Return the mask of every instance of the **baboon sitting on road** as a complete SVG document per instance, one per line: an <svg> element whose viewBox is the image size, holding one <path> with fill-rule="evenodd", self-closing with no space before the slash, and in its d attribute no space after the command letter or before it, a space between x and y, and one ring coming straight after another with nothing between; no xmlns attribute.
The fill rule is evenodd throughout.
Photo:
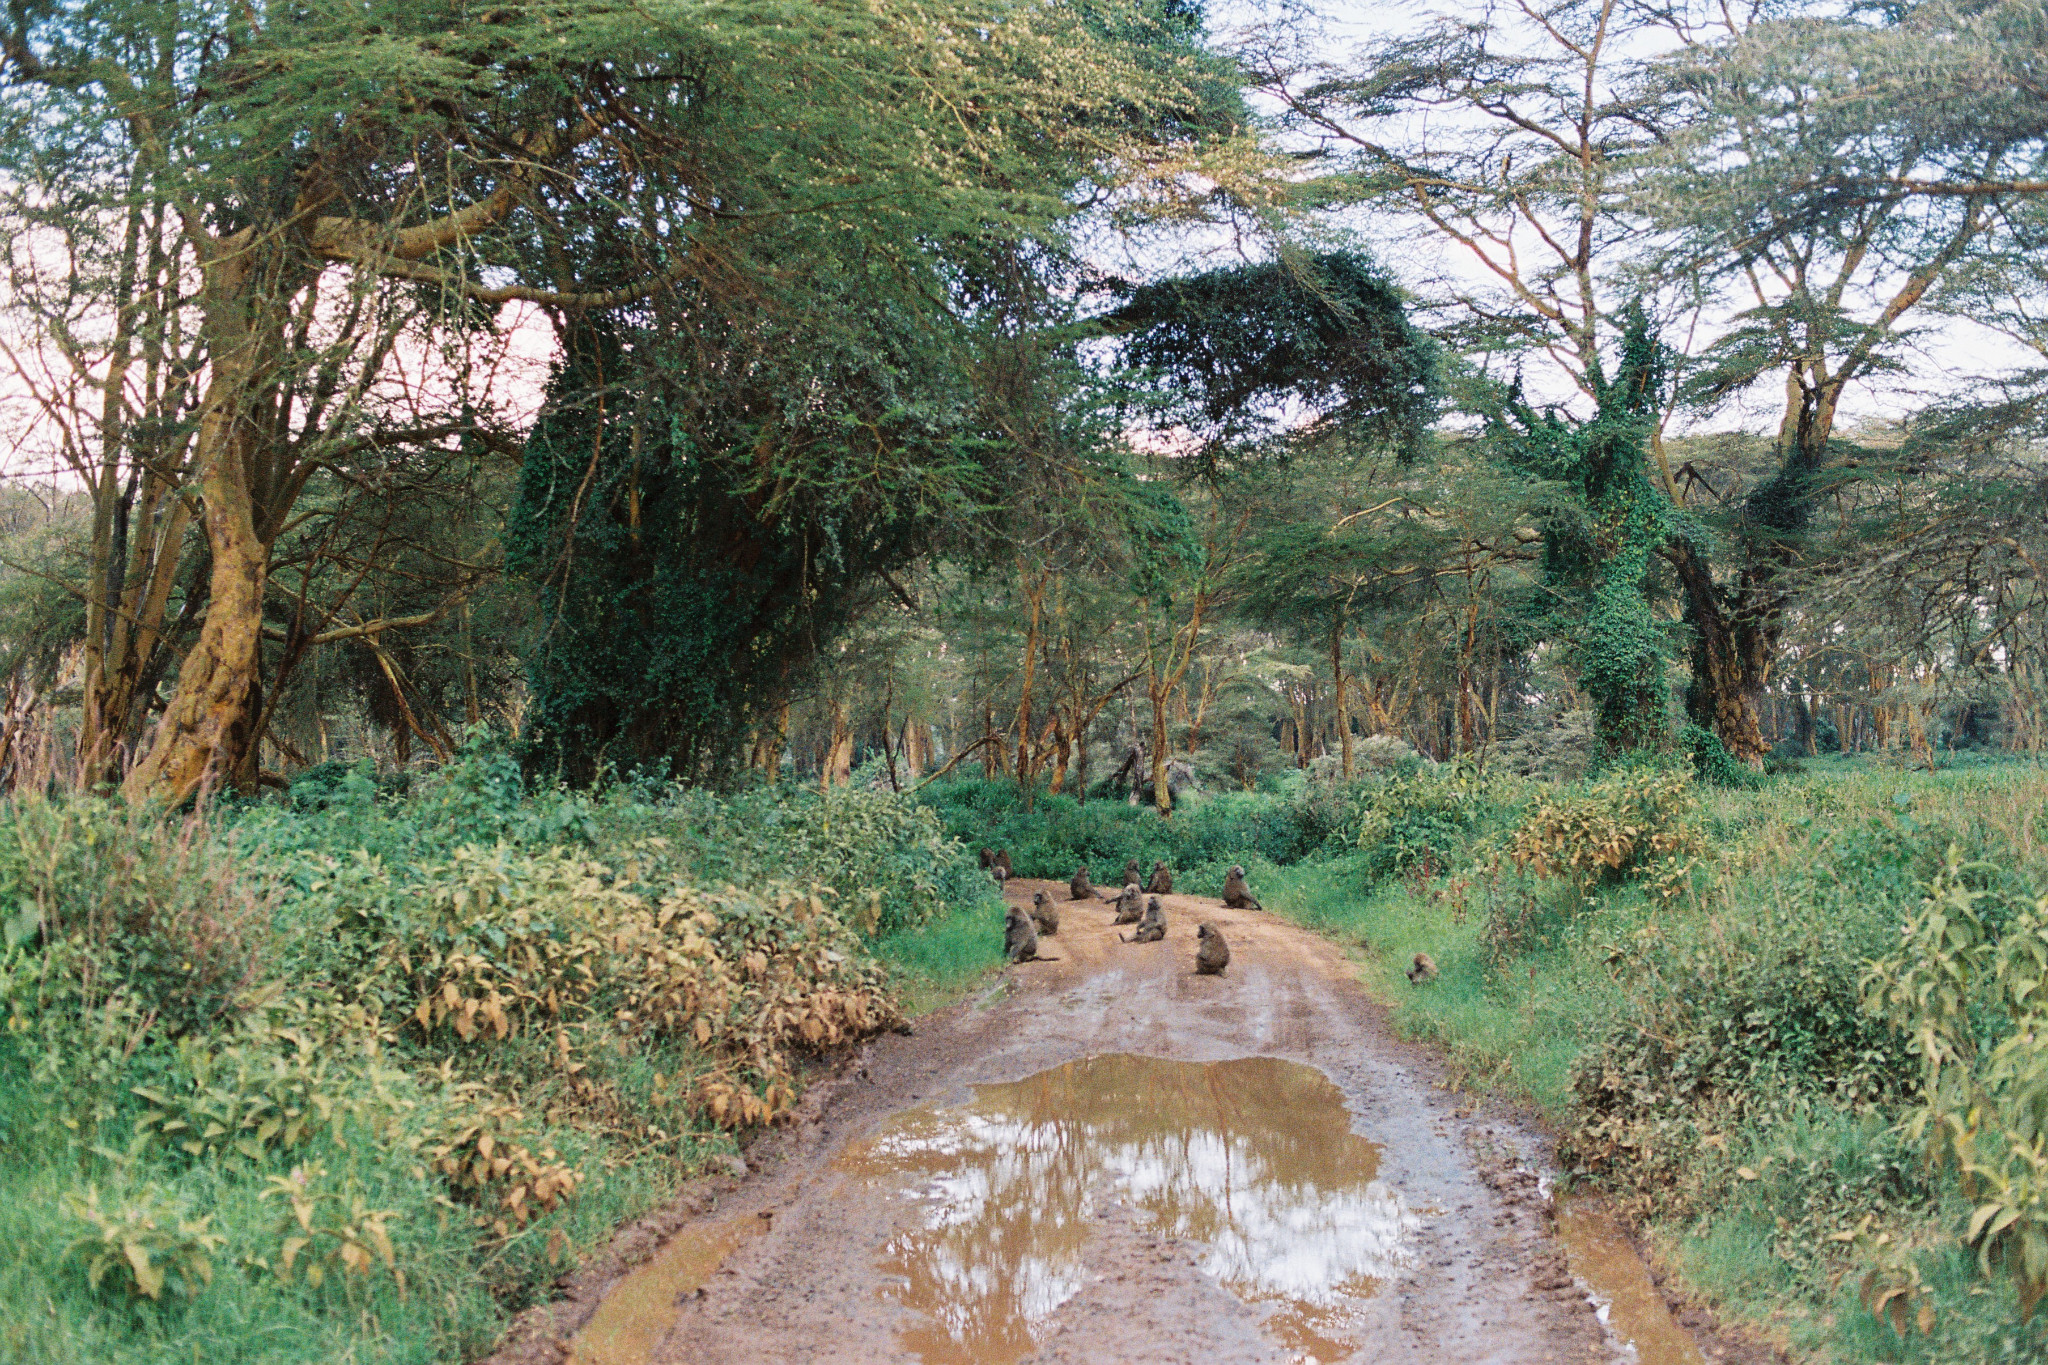
<svg viewBox="0 0 2048 1365"><path fill-rule="evenodd" d="M1162 941L1166 934L1166 924L1163 908L1157 897L1152 897L1149 901L1143 916L1134 935L1122 941L1133 943L1144 943Z"/></svg>
<svg viewBox="0 0 2048 1365"><path fill-rule="evenodd" d="M1245 870L1242 865L1234 865L1227 873L1222 896L1222 903L1228 908L1262 911L1263 907L1249 892L1245 879Z"/></svg>

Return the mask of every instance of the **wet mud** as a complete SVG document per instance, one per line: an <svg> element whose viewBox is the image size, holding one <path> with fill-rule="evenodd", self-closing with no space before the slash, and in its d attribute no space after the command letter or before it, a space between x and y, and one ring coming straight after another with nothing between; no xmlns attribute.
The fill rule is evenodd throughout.
<svg viewBox="0 0 2048 1365"><path fill-rule="evenodd" d="M1339 947L1259 912L1223 910L1214 898L1170 895L1165 942L1121 944L1108 905L1067 902L1063 885L1013 880L1006 892L1019 905L1043 888L1063 901L1055 961L1014 966L995 989L920 1023L915 1036L879 1039L809 1106L815 1119L777 1138L775 1155L705 1217L683 1228L657 1261L612 1289L581 1333L555 1356L585 1365L694 1365L698 1362L1305 1362L1689 1362L1698 1356L1664 1355L1624 1287L1588 1288L1614 1259L1594 1237L1561 1244L1543 1185L1543 1138L1508 1115L1480 1112L1441 1085L1428 1051L1392 1040ZM1203 919L1220 925L1234 952L1225 976L1194 974L1195 925Z"/></svg>
<svg viewBox="0 0 2048 1365"><path fill-rule="evenodd" d="M1557 1237L1564 1245L1570 1270L1590 1291L1614 1339L1633 1351L1638 1365L1707 1365L1707 1357L1690 1333L1674 1319L1663 1297L1625 1232L1606 1209L1594 1201L1566 1198L1557 1209Z"/></svg>

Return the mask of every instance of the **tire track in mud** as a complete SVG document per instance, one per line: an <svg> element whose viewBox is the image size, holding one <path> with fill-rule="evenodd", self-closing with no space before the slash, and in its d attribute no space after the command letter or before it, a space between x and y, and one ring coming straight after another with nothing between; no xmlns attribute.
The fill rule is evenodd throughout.
<svg viewBox="0 0 2048 1365"><path fill-rule="evenodd" d="M1163 896L1170 932L1161 944L1121 944L1107 904L1066 901L1064 885L1017 879L1005 891L1014 904L1043 889L1061 901L1061 932L1041 946L1060 960L1016 965L979 997L926 1018L911 1037L883 1036L809 1099L801 1123L755 1147L756 1174L728 1192L674 1244L678 1263L699 1262L689 1279L631 1276L576 1343L555 1339L549 1356L583 1365L693 1365L730 1362L1004 1361L1081 1362L1199 1361L1209 1365L1339 1358L1378 1362L1606 1362L1635 1356L1613 1339L1552 1235L1543 1138L1513 1118L1480 1114L1441 1087L1428 1051L1393 1040L1337 945L1262 912L1227 910L1211 897ZM1260 1056L1313 1067L1340 1093L1351 1131L1377 1148L1375 1187L1400 1202L1400 1253L1344 1298L1341 1331L1289 1333L1286 1305L1234 1293L1217 1274L1214 1242L1161 1224L1127 1185L1099 1178L1078 1201L1086 1227L1071 1230L1058 1285L988 1288L1036 1301L1000 1334L949 1325L920 1308L901 1257L910 1240L987 1196L985 1171L932 1181L923 1198L899 1182L865 1178L846 1155L896 1135L908 1119L929 1127L977 1096L1069 1064L1124 1054L1199 1065ZM1202 919L1219 925L1234 951L1227 975L1194 975L1194 928ZM1068 1132L1074 1092L1052 1091L1022 1133ZM954 1265L951 1303L987 1288L988 1265ZM1045 1236L1036 1209L986 1243L997 1257L1020 1236ZM607 1310L639 1336L630 1360L605 1345ZM1155 1104L1141 1092L1129 1104L1140 1128ZM1151 1163L1157 1136L1144 1138L1130 1162ZM715 1269L695 1247L709 1238L724 1256ZM1061 1149L1045 1169L1072 1164Z"/></svg>

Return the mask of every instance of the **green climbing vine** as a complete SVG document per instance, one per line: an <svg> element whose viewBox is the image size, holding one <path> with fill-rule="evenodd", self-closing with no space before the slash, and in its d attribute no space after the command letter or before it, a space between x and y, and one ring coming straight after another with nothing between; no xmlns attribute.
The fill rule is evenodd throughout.
<svg viewBox="0 0 2048 1365"><path fill-rule="evenodd" d="M1646 587L1658 548L1695 531L1657 491L1647 476L1646 438L1668 377L1665 354L1640 303L1625 311L1622 337L1612 382L1596 357L1588 377L1597 399L1593 417L1578 421L1552 408L1539 411L1524 399L1517 381L1491 425L1490 435L1511 467L1568 489L1572 500L1545 528L1543 577L1581 685L1594 704L1598 740L1609 752L1655 747L1666 739L1666 669L1672 650L1671 629L1654 615Z"/></svg>

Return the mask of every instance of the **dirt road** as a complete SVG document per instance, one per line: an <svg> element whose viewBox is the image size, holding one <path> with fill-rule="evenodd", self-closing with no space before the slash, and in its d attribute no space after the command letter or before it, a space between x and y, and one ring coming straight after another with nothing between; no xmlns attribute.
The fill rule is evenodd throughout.
<svg viewBox="0 0 2048 1365"><path fill-rule="evenodd" d="M1548 1233L1536 1137L1436 1086L1428 1054L1390 1039L1339 947L1260 912L1224 910L1213 898L1167 896L1168 940L1151 945L1120 943L1107 904L1067 901L1065 886L1015 880L1013 902L1045 889L1060 900L1062 931L1041 946L1060 960L1019 965L981 997L921 1021L913 1037L885 1037L813 1102L814 1114L648 1269L615 1290L569 1352L576 1365L724 1365L728 1362L1256 1362L1349 1359L1378 1362L1566 1362L1628 1359ZM1225 976L1194 975L1195 926L1218 923L1234 951Z"/></svg>

